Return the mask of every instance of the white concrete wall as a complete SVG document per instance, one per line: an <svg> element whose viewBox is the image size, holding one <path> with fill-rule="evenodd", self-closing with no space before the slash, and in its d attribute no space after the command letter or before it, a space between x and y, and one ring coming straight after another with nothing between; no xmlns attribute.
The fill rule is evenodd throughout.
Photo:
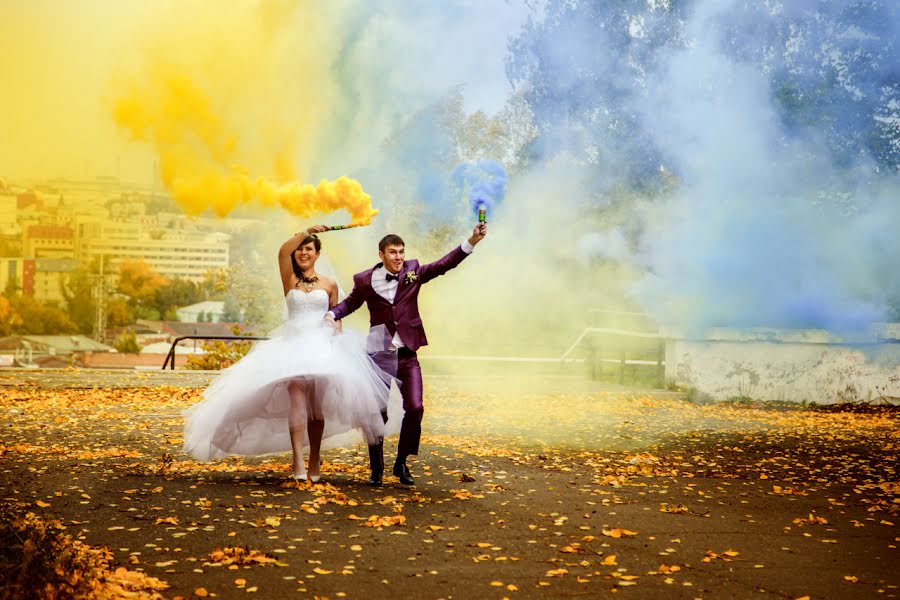
<svg viewBox="0 0 900 600"><path fill-rule="evenodd" d="M767 339L722 339L741 336L721 336L717 339L666 339L666 382L694 389L717 400L746 396L757 400L774 400L825 404L845 402L875 402L882 401L900 404L900 343L874 343L851 345L822 340L820 336L803 336L822 341L770 341L780 336L767 335ZM796 334L784 337L797 339Z"/></svg>

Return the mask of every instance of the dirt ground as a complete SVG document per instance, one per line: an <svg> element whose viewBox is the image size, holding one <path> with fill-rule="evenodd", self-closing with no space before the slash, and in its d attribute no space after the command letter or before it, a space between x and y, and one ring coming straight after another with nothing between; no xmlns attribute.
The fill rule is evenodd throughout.
<svg viewBox="0 0 900 600"><path fill-rule="evenodd" d="M388 476L384 488L366 488L367 463L365 447L326 451L323 483L298 485L288 479L289 455L228 459L215 463L196 463L181 452L182 410L198 400L209 375L101 374L72 371L47 374L0 373L0 467L5 528L0 580L6 597L33 597L38 560L57 560L41 555L40 527L47 526L80 552L109 550L102 569L84 569L83 579L101 591L130 577L134 597L305 598L569 598L616 594L638 598L897 598L900 581L897 522L900 517L900 480L897 475L898 413L893 408L821 410L808 407L721 403L697 406L673 394L605 387L570 378L542 381L439 377L427 378L423 452L411 466L418 483L410 489ZM58 572L42 583L61 587Z"/></svg>

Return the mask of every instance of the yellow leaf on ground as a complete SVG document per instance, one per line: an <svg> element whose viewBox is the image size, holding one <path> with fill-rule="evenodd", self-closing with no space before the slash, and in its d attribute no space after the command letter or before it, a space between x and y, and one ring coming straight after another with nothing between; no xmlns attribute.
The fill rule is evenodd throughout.
<svg viewBox="0 0 900 600"><path fill-rule="evenodd" d="M404 525L406 521L406 517L403 515L387 516L382 517L374 515L367 519L364 523L361 523L362 526L371 527L381 527L397 525Z"/></svg>
<svg viewBox="0 0 900 600"><path fill-rule="evenodd" d="M681 570L681 567L677 565L673 565L669 566L670 565L661 564L657 571L662 574L671 574Z"/></svg>
<svg viewBox="0 0 900 600"><path fill-rule="evenodd" d="M200 588L196 588L194 591L194 595L198 597L208 597L209 593L208 592L205 588L201 587Z"/></svg>
<svg viewBox="0 0 900 600"><path fill-rule="evenodd" d="M632 537L636 536L639 532L631 531L626 529L620 528L615 528L611 529L603 529L602 534L609 537L617 538L628 537Z"/></svg>
<svg viewBox="0 0 900 600"><path fill-rule="evenodd" d="M51 504L46 502L40 501L42 500L38 500L34 503L38 506L42 508L45 508L51 506Z"/></svg>
<svg viewBox="0 0 900 600"><path fill-rule="evenodd" d="M313 569L314 572L321 575L326 575L331 574L335 571L323 569L319 567L317 567Z"/></svg>
<svg viewBox="0 0 900 600"><path fill-rule="evenodd" d="M617 556L615 554L606 556L601 562L601 565L606 566L616 566L617 564L616 560Z"/></svg>

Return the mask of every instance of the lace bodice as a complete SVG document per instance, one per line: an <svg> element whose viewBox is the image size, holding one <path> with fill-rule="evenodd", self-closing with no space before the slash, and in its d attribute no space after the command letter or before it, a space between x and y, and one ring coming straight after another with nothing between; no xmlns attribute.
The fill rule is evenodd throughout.
<svg viewBox="0 0 900 600"><path fill-rule="evenodd" d="M308 293L306 293L298 289L291 289L285 298L288 311L288 319L293 322L301 322L308 325L319 326L323 324L323 318L328 309L329 301L329 297L327 291L320 289L316 289Z"/></svg>

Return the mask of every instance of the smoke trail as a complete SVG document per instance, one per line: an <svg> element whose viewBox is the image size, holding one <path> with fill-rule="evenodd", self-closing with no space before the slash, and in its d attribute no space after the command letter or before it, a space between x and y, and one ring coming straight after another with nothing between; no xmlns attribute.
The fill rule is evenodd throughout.
<svg viewBox="0 0 900 600"><path fill-rule="evenodd" d="M468 203L473 215L477 217L480 209L484 208L489 218L506 196L507 176L502 164L494 160L481 161L464 163L457 166L450 175L452 180L468 199Z"/></svg>
<svg viewBox="0 0 900 600"><path fill-rule="evenodd" d="M655 142L673 161L683 180L674 196L653 214L652 234L645 238L645 247L656 275L648 277L638 288L638 298L665 322L697 329L714 326L814 327L844 332L864 330L871 322L883 320L889 299L900 292L890 264L900 253L900 244L891 232L900 222L897 204L885 198L884 190L897 189L898 177L871 175L874 162L861 146L862 126L844 124L853 135L836 138L829 115L834 111L853 113L843 96L854 77L869 78L862 69L847 71L836 93L819 101L821 113L799 130L793 119L783 119L783 108L772 95L773 79L763 65L731 56L728 48L749 43L747 32L765 30L779 15L764 14L741 22L739 43L731 33L738 27L727 5L705 3L698 6L687 31L691 48L668 56L654 78L657 83L642 114L656 133ZM866 87L853 87L852 98ZM818 111L809 108L807 118Z"/></svg>
<svg viewBox="0 0 900 600"><path fill-rule="evenodd" d="M322 136L322 123L328 119L328 108L338 92L329 71L330 58L337 50L336 42L328 34L330 19L312 4L272 3L250 7L231 5L226 11L216 5L215 21L204 18L215 6L199 4L178 8L163 25L148 32L143 67L132 74L121 75L114 81L113 114L117 123L129 131L134 139L151 143L159 157L161 177L168 190L188 214L197 215L210 208L220 217L229 214L239 205L256 200L266 206L279 205L300 217L346 209L354 223L367 224L376 213L360 184L344 178L314 186L301 183L311 169L317 149L328 143ZM295 164L307 171L298 173Z"/></svg>
<svg viewBox="0 0 900 600"><path fill-rule="evenodd" d="M647 274L633 290L635 300L664 323L695 332L711 326L821 327L839 331L858 330L885 317L900 295L895 266L900 209L893 199L898 194L898 85L900 66L897 49L898 7L888 2L793 3L790 8L767 3L699 2L627 6L598 2L548 2L546 21L531 23L513 45L508 62L510 77L524 85L540 131L531 156L536 173L545 162L563 158L583 167L581 207L566 199L559 208L579 215L589 241L620 228L635 255L624 264L646 265ZM583 241L580 251L596 251L596 245Z"/></svg>

